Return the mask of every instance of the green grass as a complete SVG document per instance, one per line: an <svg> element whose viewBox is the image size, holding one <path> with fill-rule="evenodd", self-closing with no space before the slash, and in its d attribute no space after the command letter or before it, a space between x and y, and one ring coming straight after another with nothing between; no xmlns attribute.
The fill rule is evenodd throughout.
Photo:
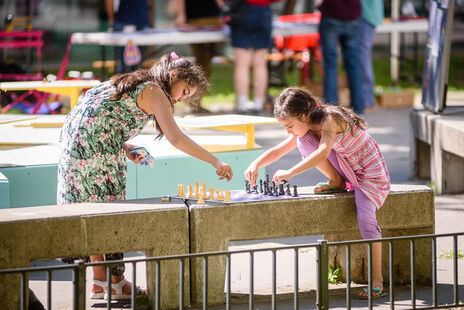
<svg viewBox="0 0 464 310"><path fill-rule="evenodd" d="M206 95L203 101L204 105L226 103L234 102L235 96L233 85L233 64L214 64L211 82L212 86L210 93ZM453 55L450 60L449 75L449 90L464 91L464 56L457 55ZM374 59L373 63L376 85L385 88L394 87L390 75L390 59L385 57L384 58ZM408 64L403 71L408 73L409 81L400 81L398 86L403 88L410 89L420 92L422 87L420 83L413 81L411 64ZM299 72L297 68L286 72L286 80L289 86L298 85L299 79ZM269 95L276 97L285 87L269 87ZM419 63L419 70L422 71L423 65L423 58ZM323 79L316 74L316 80L320 81Z"/></svg>
<svg viewBox="0 0 464 310"><path fill-rule="evenodd" d="M203 98L202 103L207 109L209 105L233 104L235 100L235 95L233 83L233 73L234 69L233 64L214 64L212 72L210 92ZM452 55L449 68L449 85L448 89L454 91L464 91L464 55ZM390 60L387 56L382 58L374 59L373 63L376 85L385 88L393 87L390 75ZM412 76L412 65L408 64L403 72L409 73L410 80L406 81L400 81L398 86L420 92L422 87L420 83L413 81ZM285 77L286 81L289 86L294 86L299 84L299 71L294 64L292 71L287 69ZM286 87L277 87L271 86L268 91L271 96L276 97ZM316 73L315 80L321 82L323 78ZM419 70L422 71L423 65L423 59L421 59L419 65ZM175 108L182 110L186 105L180 104ZM97 69L94 73L98 76L101 72ZM15 113L14 110L8 113ZM72 68L71 64L68 69Z"/></svg>

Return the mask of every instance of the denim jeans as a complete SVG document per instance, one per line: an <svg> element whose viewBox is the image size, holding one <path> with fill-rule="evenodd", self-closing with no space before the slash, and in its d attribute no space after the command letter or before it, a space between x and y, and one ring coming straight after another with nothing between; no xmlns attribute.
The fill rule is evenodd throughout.
<svg viewBox="0 0 464 310"><path fill-rule="evenodd" d="M374 92L375 82L373 69L372 64L372 52L373 40L375 33L375 27L370 24L361 18L359 24L359 35L360 49L359 53L362 81L362 92L364 100L365 107L371 107L375 106L375 101Z"/></svg>
<svg viewBox="0 0 464 310"><path fill-rule="evenodd" d="M344 21L331 18L323 17L320 22L319 29L323 57L324 69L324 96L327 104L338 104L338 55L337 53L338 43L340 43L345 70L347 74L350 92L350 96L351 106L355 113L360 114L364 113L364 104L362 96L361 77L359 54L358 29L359 20L349 21Z"/></svg>

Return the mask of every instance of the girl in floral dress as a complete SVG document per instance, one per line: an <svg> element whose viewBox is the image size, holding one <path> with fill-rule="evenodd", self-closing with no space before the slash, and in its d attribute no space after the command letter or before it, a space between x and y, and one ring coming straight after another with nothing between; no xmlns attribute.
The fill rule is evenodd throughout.
<svg viewBox="0 0 464 310"><path fill-rule="evenodd" d="M259 168L274 162L298 146L303 160L288 170L278 170L273 177L273 181L278 184L290 179L294 176L315 167L329 178L328 182L322 182L316 185L314 192L321 194L341 192L349 189L354 191L358 224L363 239L374 239L381 238L381 231L376 218L376 212L383 204L390 189L390 177L384 160L376 141L367 133L365 122L351 110L338 106L322 105L310 94L302 89L294 88L286 88L275 102L274 115L278 121L287 131L290 135L287 139L264 153L249 165L244 175L253 187L256 183ZM372 249L373 273L373 288L372 297L377 298L385 295L383 288L383 280L381 270L381 243L373 243ZM364 299L368 297L368 292L364 291L357 296Z"/></svg>
<svg viewBox="0 0 464 310"><path fill-rule="evenodd" d="M126 74L117 75L89 90L67 116L61 132L61 142L62 150L58 165L58 180L57 203L64 204L86 202L98 202L124 200L126 192L126 157L137 164L144 159L142 155L132 155L128 150L134 146L125 142L139 134L149 120L153 119L156 123L159 139L164 135L173 146L186 153L210 164L215 168L219 178L230 180L233 174L230 165L224 163L190 139L178 128L173 115L174 104L193 97L202 97L208 84L207 80L201 69L188 60L179 57L174 53L162 57L150 70L142 69ZM124 264L112 265L112 299L129 299L131 295L131 284L124 279ZM105 297L106 283L106 271L104 266L93 266L94 274L91 298L97 299ZM99 261L122 259L122 253L101 255L91 255L89 259L93 262Z"/></svg>

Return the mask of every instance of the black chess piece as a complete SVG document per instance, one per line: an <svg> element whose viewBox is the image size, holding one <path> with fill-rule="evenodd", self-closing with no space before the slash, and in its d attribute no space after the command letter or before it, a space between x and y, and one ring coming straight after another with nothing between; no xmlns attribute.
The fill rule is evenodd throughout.
<svg viewBox="0 0 464 310"><path fill-rule="evenodd" d="M263 193L263 183L262 179L260 179L259 184L259 192L262 193Z"/></svg>
<svg viewBox="0 0 464 310"><path fill-rule="evenodd" d="M251 192L250 188L250 184L247 179L246 181L245 179L245 187L246 193L250 194Z"/></svg>
<svg viewBox="0 0 464 310"><path fill-rule="evenodd" d="M278 195L278 190L277 186L274 181L272 183L273 191L276 196Z"/></svg>
<svg viewBox="0 0 464 310"><path fill-rule="evenodd" d="M295 197L298 197L297 186L298 185L294 185L293 188L293 195L291 196Z"/></svg>
<svg viewBox="0 0 464 310"><path fill-rule="evenodd" d="M292 196L291 195L290 185L288 182L286 185L286 195Z"/></svg>
<svg viewBox="0 0 464 310"><path fill-rule="evenodd" d="M270 181L268 173L266 176L266 182L269 186L270 185Z"/></svg>
<svg viewBox="0 0 464 310"><path fill-rule="evenodd" d="M253 193L258 194L258 185L255 185L253 188Z"/></svg>
<svg viewBox="0 0 464 310"><path fill-rule="evenodd" d="M284 185L285 184L281 183L279 185L279 195L285 195L284 189Z"/></svg>

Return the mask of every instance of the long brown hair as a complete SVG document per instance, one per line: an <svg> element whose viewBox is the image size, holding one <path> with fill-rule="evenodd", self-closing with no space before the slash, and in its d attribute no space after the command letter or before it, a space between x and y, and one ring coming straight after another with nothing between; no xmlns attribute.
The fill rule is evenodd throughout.
<svg viewBox="0 0 464 310"><path fill-rule="evenodd" d="M350 109L340 106L326 105L322 105L318 99L313 96L310 92L295 87L291 87L286 89L280 94L275 103L274 110L274 116L277 118L284 119L288 117L294 117L303 120L306 116L310 125L320 125L330 115L340 126L342 122L346 122L350 127L351 134L355 126L360 128L366 130L367 126L364 120L357 115Z"/></svg>
<svg viewBox="0 0 464 310"><path fill-rule="evenodd" d="M125 94L136 89L141 84L148 81L155 85L159 86L164 92L171 103L172 110L174 110L174 105L170 95L172 79L172 72L177 71L177 80L182 80L192 87L196 87L196 91L194 95L186 100L189 101L198 101L205 93L209 87L209 83L203 70L188 59L182 58L174 58L169 54L164 54L158 62L153 65L150 69L139 69L133 72L122 74L117 74L110 79L112 86L116 89L110 100L119 100ZM158 132L157 138L162 138L164 134L155 118L156 128Z"/></svg>

